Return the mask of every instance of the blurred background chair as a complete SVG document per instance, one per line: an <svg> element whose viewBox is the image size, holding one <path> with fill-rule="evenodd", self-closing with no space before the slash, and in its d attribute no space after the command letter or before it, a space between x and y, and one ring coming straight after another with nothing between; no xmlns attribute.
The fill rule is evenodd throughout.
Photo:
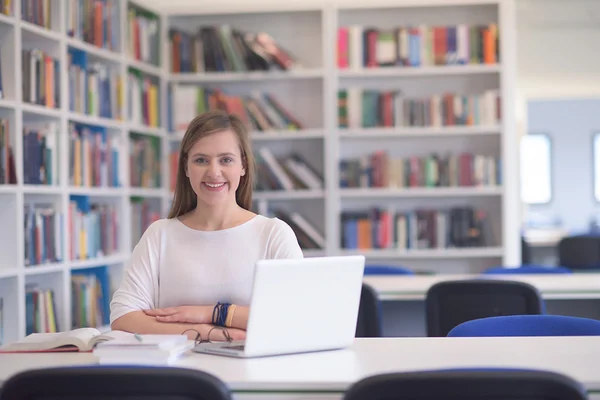
<svg viewBox="0 0 600 400"><path fill-rule="evenodd" d="M360 300L355 337L382 337L383 327L382 306L375 288L363 282Z"/></svg>
<svg viewBox="0 0 600 400"><path fill-rule="evenodd" d="M350 386L345 393L343 400L388 400L392 399L413 400L430 400L434 399L455 400L488 400L492 399L513 400L587 400L587 393L583 385L569 377L549 371L508 369L467 369L463 370L446 370L380 374L361 379Z"/></svg>
<svg viewBox="0 0 600 400"><path fill-rule="evenodd" d="M447 337L479 337L502 336L595 336L600 335L600 321L593 319L577 317L556 315L515 315L513 316L503 316L478 319L465 322L455 327L448 333Z"/></svg>
<svg viewBox="0 0 600 400"><path fill-rule="evenodd" d="M575 235L565 237L560 240L557 247L558 255L558 264L562 266L570 268L574 270L600 270L600 235Z"/></svg>
<svg viewBox="0 0 600 400"><path fill-rule="evenodd" d="M444 337L455 327L464 322L476 319L494 316L511 315L543 314L545 310L544 303L539 292L534 286L521 282L504 280L478 279L439 282L430 287L426 294L425 304L426 310L427 335L431 337Z"/></svg>
<svg viewBox="0 0 600 400"><path fill-rule="evenodd" d="M199 370L170 367L108 366L77 366L29 370L16 374L5 381L0 394L0 400L9 400L24 399L31 400L78 399L111 400L115 399L124 400L172 400L232 400L231 394L226 384L215 376Z"/></svg>

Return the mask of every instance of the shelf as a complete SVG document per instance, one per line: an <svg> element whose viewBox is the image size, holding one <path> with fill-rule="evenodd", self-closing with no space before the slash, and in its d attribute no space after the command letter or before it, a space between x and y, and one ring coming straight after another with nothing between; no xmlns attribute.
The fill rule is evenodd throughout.
<svg viewBox="0 0 600 400"><path fill-rule="evenodd" d="M384 67L356 69L341 69L337 71L340 78L354 78L377 77L407 77L430 76L445 76L484 74L496 74L501 72L501 66L498 64L485 64L483 65L455 65L439 66L417 67Z"/></svg>
<svg viewBox="0 0 600 400"><path fill-rule="evenodd" d="M165 190L158 188L139 188L131 187L129 190L129 196L140 197L160 198L164 196L165 194Z"/></svg>
<svg viewBox="0 0 600 400"><path fill-rule="evenodd" d="M121 63L122 57L120 53L115 52L95 46L77 39L70 37L66 37L66 44L71 47L84 51L91 55L113 63Z"/></svg>
<svg viewBox="0 0 600 400"><path fill-rule="evenodd" d="M70 195L93 196L118 197L122 196L124 193L124 189L121 187L85 187L69 186L68 191Z"/></svg>
<svg viewBox="0 0 600 400"><path fill-rule="evenodd" d="M501 127L497 125L492 126L459 126L437 127L410 127L388 128L341 128L338 130L340 138L349 139L365 139L390 138L429 138L471 136L500 136L501 132Z"/></svg>
<svg viewBox="0 0 600 400"><path fill-rule="evenodd" d="M13 26L15 25L15 18L12 16L8 16L2 13L0 13L0 24L8 25Z"/></svg>
<svg viewBox="0 0 600 400"><path fill-rule="evenodd" d="M61 262L59 263L52 263L36 265L29 266L25 266L25 275L29 276L60 272L64 270L65 264Z"/></svg>
<svg viewBox="0 0 600 400"><path fill-rule="evenodd" d="M163 128L159 127L153 127L142 125L132 124L128 124L127 126L127 130L130 131L137 133L145 134L158 137L165 137L166 135L165 131Z"/></svg>
<svg viewBox="0 0 600 400"><path fill-rule="evenodd" d="M254 192L253 197L254 200L290 200L311 199L315 199L324 198L325 194L323 190L293 190L289 191L273 191L265 192L257 191L259 192Z"/></svg>
<svg viewBox="0 0 600 400"><path fill-rule="evenodd" d="M427 197L435 198L458 197L500 196L504 193L502 187L491 187L480 186L476 187L442 187L420 188L340 188L340 196L347 198L404 198Z"/></svg>
<svg viewBox="0 0 600 400"><path fill-rule="evenodd" d="M162 75L162 71L159 67L140 61L138 61L128 57L127 60L127 66L132 68L137 69L142 72L159 77Z"/></svg>
<svg viewBox="0 0 600 400"><path fill-rule="evenodd" d="M0 194L15 194L17 191L19 187L18 185L14 184L0 184Z"/></svg>
<svg viewBox="0 0 600 400"><path fill-rule="evenodd" d="M0 279L11 278L16 277L18 274L18 269L16 268L4 268L0 269Z"/></svg>
<svg viewBox="0 0 600 400"><path fill-rule="evenodd" d="M123 121L106 118L95 116L88 115L74 112L68 112L68 119L71 121L84 124L102 126L111 129L122 129L123 125Z"/></svg>
<svg viewBox="0 0 600 400"><path fill-rule="evenodd" d="M297 70L278 71L280 70L264 71L236 72L217 72L195 73L178 73L170 75L170 81L174 83L189 83L220 82L253 81L288 80L321 78L325 75L322 69L299 69Z"/></svg>
<svg viewBox="0 0 600 400"><path fill-rule="evenodd" d="M61 195L62 191L61 187L57 186L49 185L40 185L27 184L23 185L23 194L36 194L57 195Z"/></svg>
<svg viewBox="0 0 600 400"><path fill-rule="evenodd" d="M487 247L483 248L466 248L434 249L412 250L401 251L396 249L351 250L345 249L340 250L342 255L348 255L361 254L368 258L377 259L462 259L485 258L497 258L503 256L503 249L499 247Z"/></svg>
<svg viewBox="0 0 600 400"><path fill-rule="evenodd" d="M16 102L12 100L4 99L0 99L0 108L5 108L14 110L18 107Z"/></svg>
<svg viewBox="0 0 600 400"><path fill-rule="evenodd" d="M49 108L44 106L28 103L21 103L21 107L24 113L36 114L36 115L55 118L57 119L61 118L62 114L60 109Z"/></svg>
<svg viewBox="0 0 600 400"><path fill-rule="evenodd" d="M275 131L271 131L251 132L251 137L253 141L285 140L291 140L314 139L324 138L324 134L323 130L317 129L306 129L304 130L293 131L291 130Z"/></svg>
<svg viewBox="0 0 600 400"><path fill-rule="evenodd" d="M57 42L60 42L62 36L57 32L50 30L29 22L25 21L21 21L20 24L22 30L41 37Z"/></svg>
<svg viewBox="0 0 600 400"><path fill-rule="evenodd" d="M76 260L70 261L69 266L71 270L76 270L96 267L100 266L116 264L123 263L127 258L123 255L120 254L116 255L111 255L104 257L94 258L83 260Z"/></svg>

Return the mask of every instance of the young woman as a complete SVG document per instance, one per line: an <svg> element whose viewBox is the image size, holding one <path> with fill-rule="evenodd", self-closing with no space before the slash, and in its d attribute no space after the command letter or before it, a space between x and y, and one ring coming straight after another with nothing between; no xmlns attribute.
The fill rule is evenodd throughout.
<svg viewBox="0 0 600 400"><path fill-rule="evenodd" d="M254 161L247 132L239 117L214 110L197 117L190 123L181 144L174 200L168 218L159 220L150 225L136 246L126 267L122 283L111 300L111 329L139 333L156 333L187 334L189 338L219 340L210 330L216 325L225 326L232 339L244 339L255 262L260 259L291 258L302 258L303 254L293 231L286 223L276 218L268 218L251 212L254 171Z"/></svg>

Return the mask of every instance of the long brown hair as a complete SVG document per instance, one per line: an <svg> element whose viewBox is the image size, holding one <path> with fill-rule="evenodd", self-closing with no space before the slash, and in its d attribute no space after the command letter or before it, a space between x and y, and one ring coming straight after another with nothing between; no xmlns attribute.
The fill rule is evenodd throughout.
<svg viewBox="0 0 600 400"><path fill-rule="evenodd" d="M202 138L214 133L230 130L236 134L240 149L245 174L241 178L236 194L236 201L239 206L247 210L252 208L252 193L254 181L254 169L255 163L250 144L248 132L243 122L237 116L221 111L209 111L194 118L189 124L181 143L178 164L174 197L168 218L174 218L186 214L197 207L197 198L186 175L186 168L189 152L195 143Z"/></svg>

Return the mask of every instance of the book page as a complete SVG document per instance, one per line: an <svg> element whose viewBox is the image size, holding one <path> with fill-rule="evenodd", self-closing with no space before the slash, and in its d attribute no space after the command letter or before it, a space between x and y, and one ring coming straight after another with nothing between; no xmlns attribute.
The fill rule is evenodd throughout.
<svg viewBox="0 0 600 400"><path fill-rule="evenodd" d="M10 344L1 348L4 351L31 351L52 349L68 345L76 346L81 350L87 350L89 342L96 336L100 335L100 331L94 328L82 328L69 331L54 333L34 333L29 335L21 341Z"/></svg>
<svg viewBox="0 0 600 400"><path fill-rule="evenodd" d="M89 346L91 348L95 347L99 343L114 340L120 340L118 341L124 340L124 341L128 340L132 340L134 338L134 334L129 332L121 331L117 330L113 330L105 333L101 335L94 337L90 342Z"/></svg>

